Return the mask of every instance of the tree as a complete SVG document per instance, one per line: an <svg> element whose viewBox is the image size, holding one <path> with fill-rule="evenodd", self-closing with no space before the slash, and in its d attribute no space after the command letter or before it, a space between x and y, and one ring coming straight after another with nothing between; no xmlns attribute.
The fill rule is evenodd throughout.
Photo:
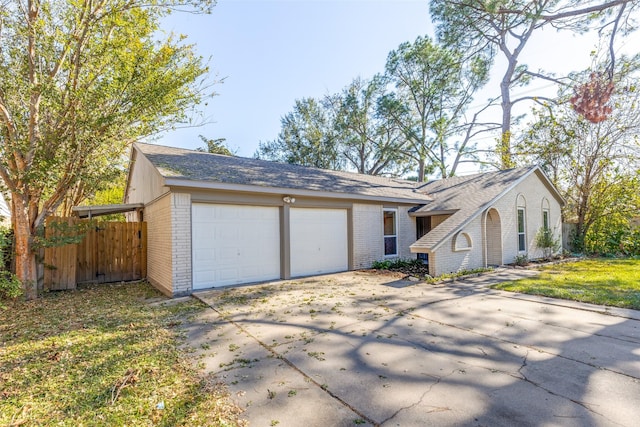
<svg viewBox="0 0 640 427"><path fill-rule="evenodd" d="M640 145L638 141L640 130L640 92L636 86L639 58L625 59L618 70L616 84L620 89L611 96L615 106L609 119L595 123L576 113L568 101L570 90L565 90L558 103L536 111L536 119L525 134L520 144L516 146L516 153L528 163L532 161L541 163L557 187L561 189L566 200L565 219L576 223L575 243L578 250L585 249L585 241L593 225L607 217L623 215L628 218L637 214L638 206L629 200L637 200L637 187L630 185L638 180L637 172L640 168Z"/></svg>
<svg viewBox="0 0 640 427"><path fill-rule="evenodd" d="M510 0L496 1L474 0L430 0L430 11L440 41L446 45L457 46L475 55L482 56L492 61L501 53L507 63L500 85L502 115L501 136L496 149L502 169L514 166L511 152L512 144L513 106L524 101L544 101L541 97L525 96L512 99L512 88L528 84L531 79L536 78L559 81L541 72L531 72L525 64L519 64L520 56L531 37L536 31L548 26L576 31L586 31L595 27L601 32L611 27L611 45L620 22L631 25L631 20L625 19L636 5L636 0L613 0L602 2L591 0ZM616 7L620 11L611 18ZM611 60L613 63L613 49L611 49Z"/></svg>
<svg viewBox="0 0 640 427"><path fill-rule="evenodd" d="M399 128L380 108L379 101L384 95L384 87L378 78L368 81L361 78L355 78L341 93L329 98L334 110L334 127L341 146L341 150L350 165L362 174L399 176L407 171L408 162L403 153L403 139Z"/></svg>
<svg viewBox="0 0 640 427"><path fill-rule="evenodd" d="M229 148L225 143L226 139L225 138L211 139L207 138L202 135L199 135L199 138L205 143L205 147L201 148L197 148L196 150L202 152L207 152L213 154L217 154L231 156L236 155Z"/></svg>
<svg viewBox="0 0 640 427"><path fill-rule="evenodd" d="M446 48L436 44L429 37L418 37L414 43L404 43L389 54L385 69L385 76L389 84L395 88L395 92L389 92L381 102L384 113L393 119L402 132L406 140L407 154L418 163L418 180L422 182L427 174L437 168L443 177L449 176L447 161L451 148L448 144L449 138L459 130L458 125L463 113L471 101L476 90L486 83L488 76L487 62L481 57L471 59L463 55L460 51ZM463 153L466 145L458 147L458 154Z"/></svg>
<svg viewBox="0 0 640 427"><path fill-rule="evenodd" d="M16 274L22 282L28 298L36 298L36 263L33 241L46 218L58 209L73 188L90 195L120 164L126 149L132 141L189 120L188 109L198 102L206 89L201 79L208 69L180 37L160 38L157 31L160 18L175 9L192 5L199 11L208 11L212 1L153 0L142 4L131 0L82 0L74 2L46 0L6 1L0 14L0 176L10 195L12 219L15 236Z"/></svg>
<svg viewBox="0 0 640 427"><path fill-rule="evenodd" d="M339 170L343 167L344 159L340 153L339 142L334 130L332 110L325 99L319 101L313 98L304 98L296 101L293 110L281 118L281 130L277 140L260 143L255 156L260 158L313 167Z"/></svg>

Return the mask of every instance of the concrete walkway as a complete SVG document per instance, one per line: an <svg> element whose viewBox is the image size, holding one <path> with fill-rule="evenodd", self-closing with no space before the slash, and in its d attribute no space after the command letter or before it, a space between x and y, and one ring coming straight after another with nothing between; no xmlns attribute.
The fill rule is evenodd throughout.
<svg viewBox="0 0 640 427"><path fill-rule="evenodd" d="M251 426L347 426L362 425L407 426L499 425L636 426L640 417L640 312L542 298L491 290L487 285L534 274L529 270L501 269L493 273L436 286L400 280L395 276L365 272L355 272L199 293L195 296L212 307L188 326L188 342L200 356L205 370L227 384Z"/></svg>

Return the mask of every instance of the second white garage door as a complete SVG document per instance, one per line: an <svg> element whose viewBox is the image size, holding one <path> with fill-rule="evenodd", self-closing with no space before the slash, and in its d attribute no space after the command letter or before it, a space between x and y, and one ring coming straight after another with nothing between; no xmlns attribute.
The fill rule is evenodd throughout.
<svg viewBox="0 0 640 427"><path fill-rule="evenodd" d="M280 248L279 209L275 207L203 204L193 203L192 208L192 243L193 289L204 289L212 287L255 282L280 278Z"/></svg>
<svg viewBox="0 0 640 427"><path fill-rule="evenodd" d="M316 209L290 208L290 230L291 276L293 277L344 271L348 270L348 247L347 224L347 211L343 209Z"/></svg>

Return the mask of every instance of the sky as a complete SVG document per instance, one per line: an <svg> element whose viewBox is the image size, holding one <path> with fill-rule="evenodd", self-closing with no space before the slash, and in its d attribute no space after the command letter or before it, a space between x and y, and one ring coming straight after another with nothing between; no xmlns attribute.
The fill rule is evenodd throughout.
<svg viewBox="0 0 640 427"><path fill-rule="evenodd" d="M197 52L209 61L211 70L209 81L224 80L212 88L217 93L202 110L209 123L197 128L180 129L163 133L155 143L193 149L204 145L198 135L211 139L225 138L228 146L240 156L253 157L259 143L275 139L279 133L281 117L291 111L295 100L305 97L318 97L339 92L356 77L370 78L383 71L388 53L402 43L423 35L434 35L428 12L428 0L219 0L210 15L174 14L162 22L163 31L185 34L189 43L195 44ZM535 35L523 52L522 58L535 72L540 68L560 73L587 68L591 62L589 53L595 46L595 37L561 34L552 29L546 29ZM473 105L482 105L485 100L496 95L502 65L499 61L494 68L492 79L484 90L477 95ZM548 82L540 82L518 90L517 94L553 94L555 90ZM639 45L637 37L619 42L627 50Z"/></svg>

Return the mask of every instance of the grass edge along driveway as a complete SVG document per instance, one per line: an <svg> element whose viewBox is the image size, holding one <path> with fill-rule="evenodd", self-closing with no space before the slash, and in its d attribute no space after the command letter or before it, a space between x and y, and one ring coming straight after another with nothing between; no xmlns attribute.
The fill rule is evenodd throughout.
<svg viewBox="0 0 640 427"><path fill-rule="evenodd" d="M65 426L97 425L226 426L245 424L238 418L241 410L231 403L226 388L211 377L203 377L190 360L190 355L179 347L185 341L179 325L204 309L204 305L195 300L169 301L147 283L140 283L84 286L75 291L52 292L35 301L12 300L2 302L5 307L0 309L0 426L56 425Z"/></svg>
<svg viewBox="0 0 640 427"><path fill-rule="evenodd" d="M540 275L515 281L500 283L491 288L502 290L596 304L631 309L640 310L640 258L612 259L597 258L539 267Z"/></svg>

